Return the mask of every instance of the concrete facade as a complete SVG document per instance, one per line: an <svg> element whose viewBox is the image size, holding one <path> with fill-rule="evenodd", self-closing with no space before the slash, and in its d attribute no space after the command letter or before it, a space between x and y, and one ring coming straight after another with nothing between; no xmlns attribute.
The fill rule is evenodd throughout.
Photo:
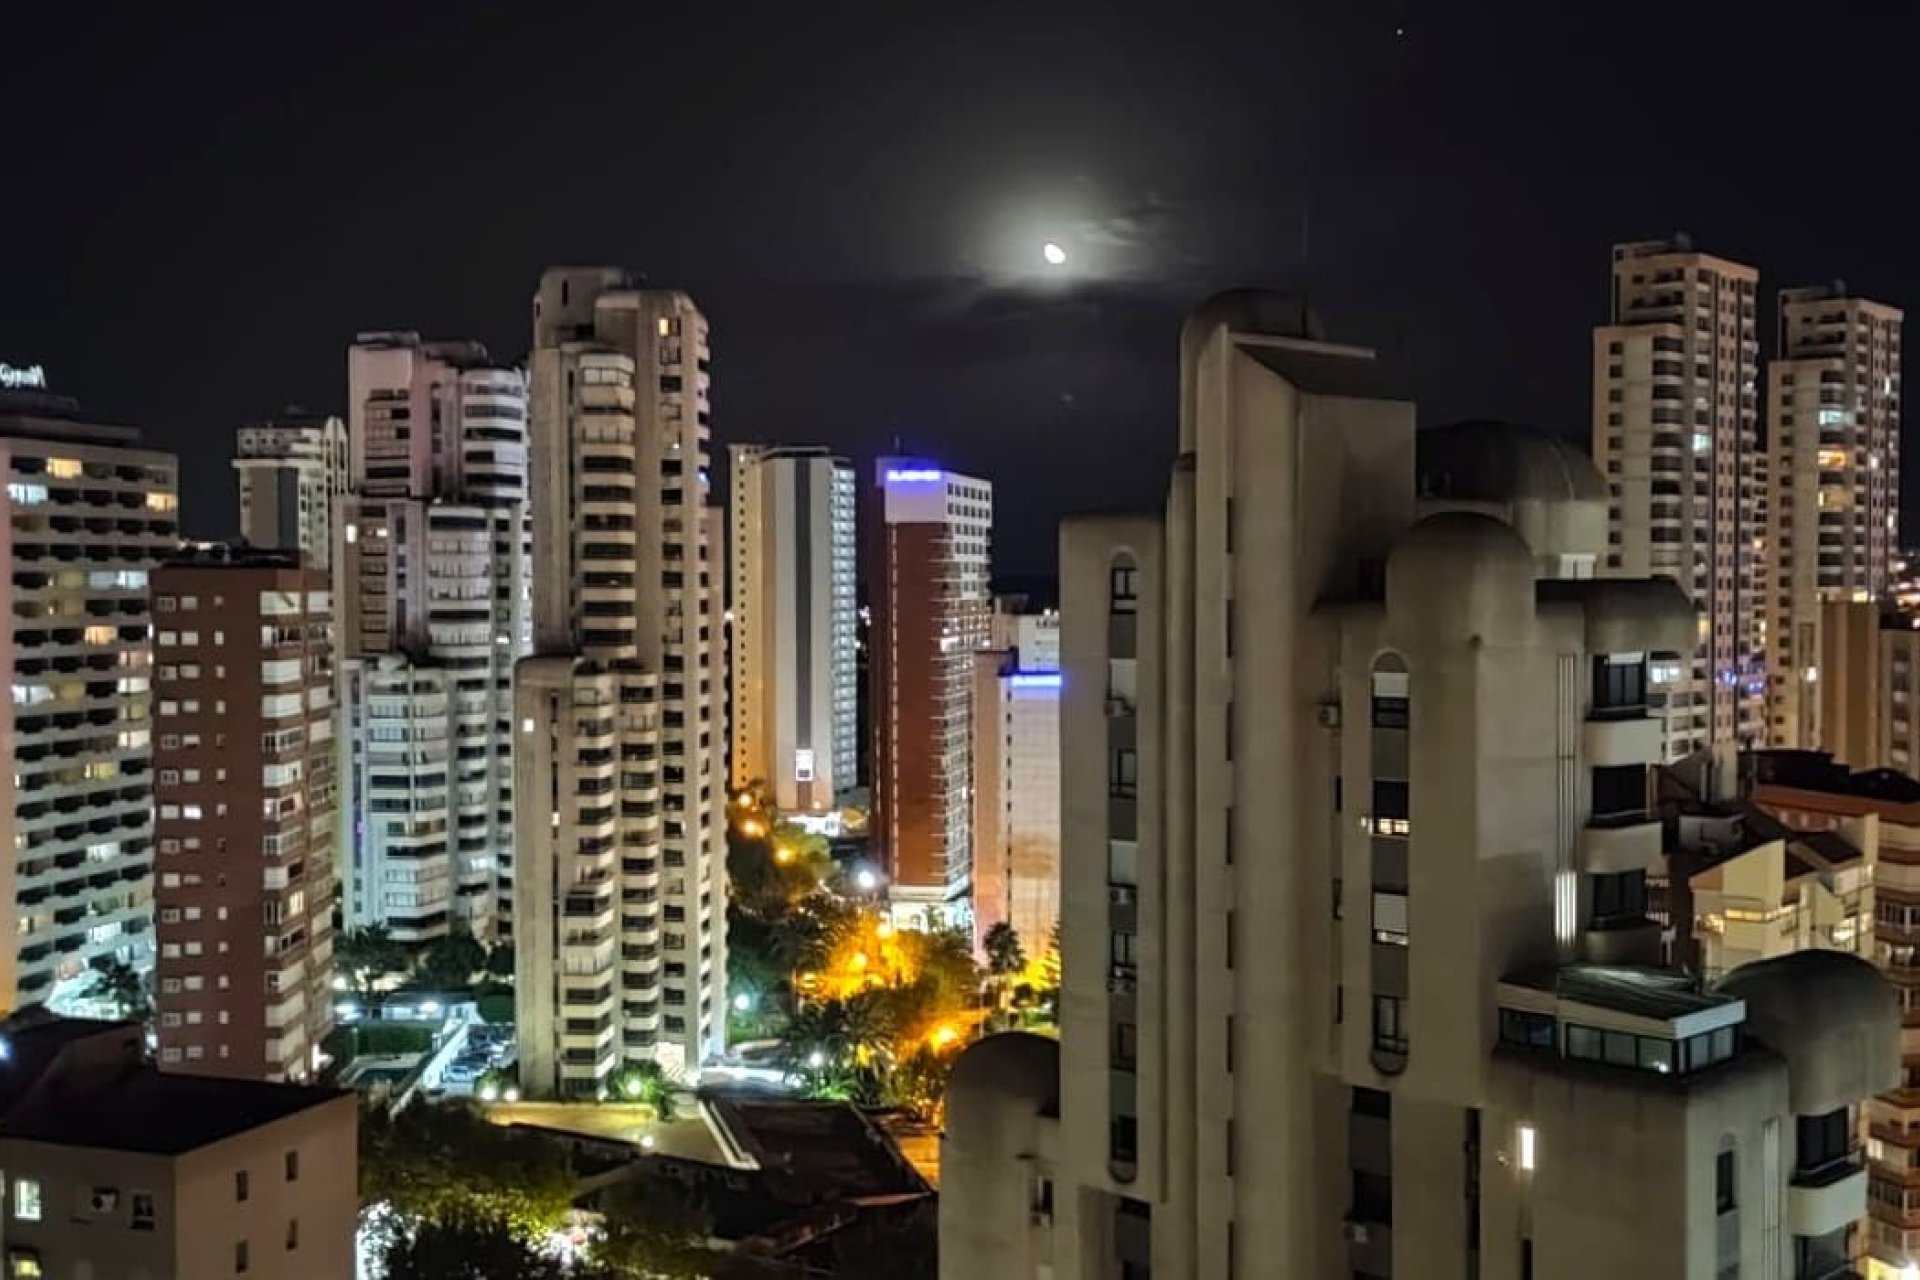
<svg viewBox="0 0 1920 1280"><path fill-rule="evenodd" d="M13 768L0 773L0 896L15 923L0 950L0 1008L45 1002L63 1009L88 1010L94 960L126 961L146 973L152 967L151 900L153 863L150 569L178 544L177 464L173 455L142 447L134 430L89 423L71 401L45 393L0 393L0 558L11 570L0 583L0 604L9 623L0 633L0 659L13 695L0 704L0 736L12 754Z"/></svg>
<svg viewBox="0 0 1920 1280"><path fill-rule="evenodd" d="M857 765L859 728L856 662L856 478L851 464L819 448L743 444L731 446L729 597L731 783L736 789L763 782L782 813L823 813L859 784Z"/></svg>
<svg viewBox="0 0 1920 1280"><path fill-rule="evenodd" d="M1888 596L1899 533L1900 383L1902 314L1898 309L1850 295L1843 282L1784 291L1780 293L1778 355L1768 366L1768 454L1766 627L1770 662L1768 744L1786 747L1838 749L1827 742L1822 725L1822 605L1831 602L1881 602Z"/></svg>
<svg viewBox="0 0 1920 1280"><path fill-rule="evenodd" d="M350 490L351 470L346 425L338 416L290 414L238 430L233 464L237 481L241 540L255 547L299 551L309 566L325 571L331 566L340 502Z"/></svg>
<svg viewBox="0 0 1920 1280"><path fill-rule="evenodd" d="M647 288L617 268L554 268L543 274L535 296L530 377L534 442L535 652L516 677L517 856L528 873L515 881L516 992L522 1087L535 1095L593 1095L621 1063L657 1061L671 1073L695 1070L722 1047L725 1031L725 638L723 590L714 573L724 560L724 516L708 500L710 355L706 320L686 294Z"/></svg>
<svg viewBox="0 0 1920 1280"><path fill-rule="evenodd" d="M972 697L973 845L973 938L978 948L996 923L1010 924L1030 959L1044 953L1060 917L1060 673L1044 666L1028 667L1028 650L995 648L976 652ZM1004 630L1017 635L1020 628L1009 624ZM1036 662L1049 661L1043 648Z"/></svg>
<svg viewBox="0 0 1920 1280"><path fill-rule="evenodd" d="M1757 745L1763 736L1765 638L1761 611L1762 563L1773 543L1761 514L1766 495L1757 424L1756 270L1697 251L1683 234L1667 240L1617 245L1613 254L1610 320L1593 335L1592 457L1608 488L1609 536L1602 573L1630 578L1667 577L1679 583L1700 613L1696 645L1655 662L1651 705L1665 722L1666 758L1676 759L1721 742Z"/></svg>
<svg viewBox="0 0 1920 1280"><path fill-rule="evenodd" d="M1520 431L1414 433L1413 406L1382 393L1370 352L1326 342L1297 302L1245 291L1210 299L1182 330L1180 448L1165 515L1072 520L1062 530L1063 991L1057 1069L984 1041L956 1066L942 1153L942 1231L967 1247L942 1253L943 1274L1057 1277L1544 1276L1787 1277L1857 1216L1865 1177L1823 1148L1796 1162L1796 1123L1857 1104L1892 1073L1896 1033L1890 992L1870 967L1740 971L1720 991L1656 966L1661 936L1646 910L1646 877L1662 852L1649 784L1665 727L1649 710L1648 655L1692 645L1695 611L1672 582L1579 576L1607 552L1604 492L1560 450ZM1492 449L1505 490L1458 480ZM1798 1026L1806 995L1818 989L1832 1007ZM966 1213L1010 1213L996 1238Z"/></svg>
<svg viewBox="0 0 1920 1280"><path fill-rule="evenodd" d="M115 1024L57 1023L8 1034L13 1051L0 1092L6 1119L0 1137L0 1250L10 1276L91 1277L106 1280L193 1280L234 1275L290 1280L353 1276L357 1220L357 1101L352 1094L331 1090L166 1074L138 1064L139 1028Z"/></svg>
<svg viewBox="0 0 1920 1280"><path fill-rule="evenodd" d="M331 606L326 575L301 563L302 554L210 546L171 556L152 576L156 640L154 678L156 888L156 1015L163 1068L200 1074L273 1081L306 1081L319 1066L319 1048L333 1025L333 917L339 837Z"/></svg>

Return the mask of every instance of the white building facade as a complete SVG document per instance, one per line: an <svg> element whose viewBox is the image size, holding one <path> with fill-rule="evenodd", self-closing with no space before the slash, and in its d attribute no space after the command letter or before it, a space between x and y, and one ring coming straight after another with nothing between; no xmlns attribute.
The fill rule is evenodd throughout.
<svg viewBox="0 0 1920 1280"><path fill-rule="evenodd" d="M856 664L856 480L852 464L819 448L743 444L731 446L730 631L732 786L765 785L783 813L819 814L858 785L858 698Z"/></svg>
<svg viewBox="0 0 1920 1280"><path fill-rule="evenodd" d="M240 532L244 541L255 547L299 551L308 565L324 571L331 566L340 501L348 494L352 474L346 426L337 415L290 415L238 429L233 463L238 485Z"/></svg>
<svg viewBox="0 0 1920 1280"><path fill-rule="evenodd" d="M513 835L512 668L531 645L531 534L527 498L527 393L522 371L493 362L473 343L425 343L412 333L369 333L349 350L353 494L342 501L334 580L342 661L338 664L343 727L345 906L348 928L383 925L400 941L420 944L461 929L485 940L509 938Z"/></svg>

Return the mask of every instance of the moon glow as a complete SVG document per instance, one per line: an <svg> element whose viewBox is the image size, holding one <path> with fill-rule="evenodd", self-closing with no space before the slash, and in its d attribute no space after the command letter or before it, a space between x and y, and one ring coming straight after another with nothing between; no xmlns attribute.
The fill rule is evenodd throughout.
<svg viewBox="0 0 1920 1280"><path fill-rule="evenodd" d="M1046 242L1042 249L1042 255L1047 264L1054 266L1063 266L1067 260L1067 253L1062 246L1054 242Z"/></svg>

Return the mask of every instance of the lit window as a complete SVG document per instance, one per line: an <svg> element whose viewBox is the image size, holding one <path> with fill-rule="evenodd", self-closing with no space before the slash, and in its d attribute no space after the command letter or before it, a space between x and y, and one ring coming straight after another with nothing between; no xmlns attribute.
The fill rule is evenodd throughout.
<svg viewBox="0 0 1920 1280"><path fill-rule="evenodd" d="M1517 1136L1517 1158L1519 1168L1525 1172L1533 1172L1536 1166L1536 1131L1533 1126L1523 1124L1518 1127Z"/></svg>
<svg viewBox="0 0 1920 1280"><path fill-rule="evenodd" d="M17 1219L25 1221L40 1221L42 1217L42 1191L41 1184L37 1179L21 1178L14 1182L14 1214Z"/></svg>
<svg viewBox="0 0 1920 1280"><path fill-rule="evenodd" d="M80 478L83 473L82 463L78 459L60 458L48 458L47 467L47 474L55 478L66 479Z"/></svg>
<svg viewBox="0 0 1920 1280"><path fill-rule="evenodd" d="M177 509L178 501L175 494L157 491L146 494L146 505L149 510L160 513L174 513Z"/></svg>

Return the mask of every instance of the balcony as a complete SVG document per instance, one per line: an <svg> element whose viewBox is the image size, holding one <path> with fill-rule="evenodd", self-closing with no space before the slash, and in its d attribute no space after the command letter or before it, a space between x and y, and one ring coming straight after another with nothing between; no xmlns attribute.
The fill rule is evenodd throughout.
<svg viewBox="0 0 1920 1280"><path fill-rule="evenodd" d="M1662 754L1662 726L1659 720L1648 717L1613 719L1588 719L1583 726L1584 753L1589 767L1603 767L1643 764L1660 759Z"/></svg>
<svg viewBox="0 0 1920 1280"><path fill-rule="evenodd" d="M1816 1237L1842 1228L1864 1217L1867 1211L1867 1171L1856 1154L1847 1159L1830 1164L1819 1170L1796 1174L1788 1189L1787 1219L1789 1232L1797 1236Z"/></svg>
<svg viewBox="0 0 1920 1280"><path fill-rule="evenodd" d="M1587 874L1611 874L1648 868L1658 863L1661 852L1662 828L1658 820L1644 820L1625 824L1589 825L1580 832L1580 869Z"/></svg>

